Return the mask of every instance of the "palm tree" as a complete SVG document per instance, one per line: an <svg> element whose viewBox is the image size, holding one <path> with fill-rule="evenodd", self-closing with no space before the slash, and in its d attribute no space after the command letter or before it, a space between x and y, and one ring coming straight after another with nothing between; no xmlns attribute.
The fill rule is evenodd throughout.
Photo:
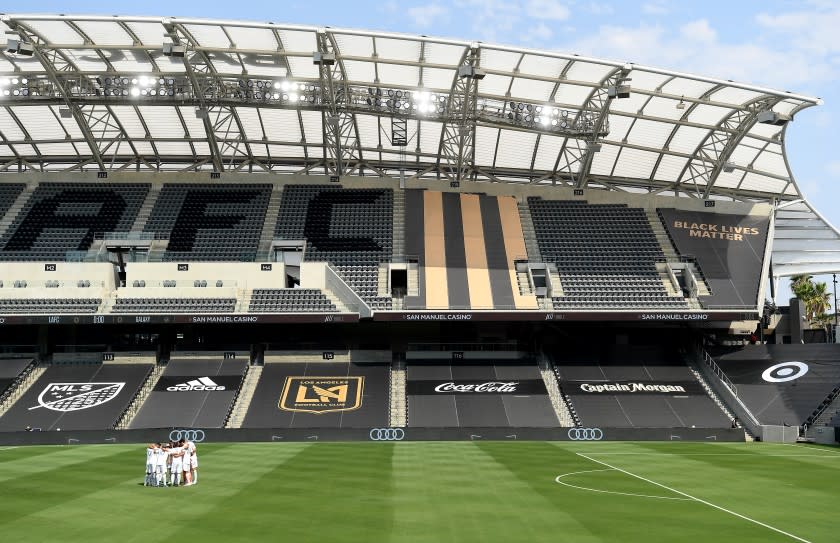
<svg viewBox="0 0 840 543"><path fill-rule="evenodd" d="M831 307L830 299L832 294L828 292L826 283L822 282L815 284L809 300L811 305L811 310L815 318L816 317L825 315L826 313Z"/></svg>

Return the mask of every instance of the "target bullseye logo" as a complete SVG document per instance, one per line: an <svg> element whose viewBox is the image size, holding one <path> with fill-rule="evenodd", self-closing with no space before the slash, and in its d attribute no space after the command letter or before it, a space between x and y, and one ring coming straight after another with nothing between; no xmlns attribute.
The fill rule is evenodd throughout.
<svg viewBox="0 0 840 543"><path fill-rule="evenodd" d="M762 374L762 379L768 382L775 383L787 382L795 380L805 375L809 370L808 365L802 362L796 361L789 361L776 364L766 369Z"/></svg>

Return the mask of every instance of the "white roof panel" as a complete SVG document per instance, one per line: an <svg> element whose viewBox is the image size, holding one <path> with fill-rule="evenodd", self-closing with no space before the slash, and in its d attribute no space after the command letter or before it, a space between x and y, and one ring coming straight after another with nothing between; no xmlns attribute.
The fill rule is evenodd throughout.
<svg viewBox="0 0 840 543"><path fill-rule="evenodd" d="M500 135L496 160L496 168L518 168L525 169L530 168L533 151L537 136L536 133L511 130L502 130Z"/></svg>
<svg viewBox="0 0 840 543"><path fill-rule="evenodd" d="M467 130L477 125L474 149L467 147L466 168L498 166L501 181L528 182L553 169L566 138L599 139L603 147L592 159L591 174L615 176L602 186L617 184L626 190L650 190L650 177L655 189L669 191L664 182L674 182L703 141L724 119L758 99L778 100L773 110L789 115L819 102L815 98L728 81L619 62L463 41L352 30L180 18L124 17L68 17L57 15L6 16L10 25L23 24L63 49L58 53L72 62L70 67L53 67L76 80L90 76L73 74L76 68L95 74L115 72L128 76L159 73L175 75L188 93L175 99L146 96L107 99L120 123L140 154L162 168L190 169L199 160L206 168L212 162L202 120L195 117L194 110L208 100L212 123L218 111L236 107L259 162L256 169L301 170L303 147L289 144L307 138L309 161L324 156L322 116L331 110L328 102L309 104L297 111L239 96L228 86L224 98L244 101L239 105L223 102L204 89L204 98L192 95L184 64L201 73L205 55L227 86L244 77L273 81L284 77L321 85L320 72L311 60L321 31L327 44L334 44L348 80L363 88L369 86L442 92L448 95L458 67L470 51L487 76L479 82L479 105L491 104L489 110L480 108L467 119ZM735 125L719 132L721 138L737 137L732 154L709 158L708 171L718 171L725 160L736 164L736 171L720 173L710 195L720 198L741 190L746 198L796 197L799 193L784 160L784 127L757 124L742 138ZM524 124L504 129L499 141L499 127L511 121L491 117L502 102L550 103L567 108L575 114L609 77L624 73L632 90L629 98L612 100L605 121L610 135L598 138L586 132L594 125L575 127L584 131L538 135L544 127ZM0 103L0 131L6 139L23 143L26 134L2 106L20 109L21 123L31 132L34 145L52 155L48 168L72 167L78 152L87 157L89 152L74 118L60 117L63 101L41 106L28 97L10 97ZM439 176L442 116L430 120L414 110L407 120L411 141L406 148L405 164L425 177ZM377 160L397 160L396 150L388 145L390 119L366 114L364 103L338 103L357 119L359 142L353 130L347 143L364 147L364 159L375 169ZM0 53L0 74L23 74L41 87L50 87L49 74L38 58ZM179 40L195 40L200 50L182 58L163 56L161 44L174 38L165 34L169 26ZM225 146L225 167L237 168L248 158L244 146ZM238 126L221 124L216 137L239 138ZM38 162L33 145L21 143L15 145L27 161ZM109 148L105 154L127 156L129 144ZM144 120L156 139L156 145L138 140L147 137ZM84 112L104 109L78 101ZM103 137L111 138L120 131L109 125ZM540 181L553 184L560 179L548 176ZM461 121L448 117L452 130ZM141 120L134 111L135 104L144 113ZM599 114L594 103L587 116ZM6 156L12 151L0 140ZM63 141L66 133L76 142ZM382 152L373 151L383 141Z"/></svg>

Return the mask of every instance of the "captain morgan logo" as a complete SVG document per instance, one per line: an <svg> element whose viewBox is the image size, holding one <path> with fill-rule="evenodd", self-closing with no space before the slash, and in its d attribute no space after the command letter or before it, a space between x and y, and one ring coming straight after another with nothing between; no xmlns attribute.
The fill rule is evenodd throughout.
<svg viewBox="0 0 840 543"><path fill-rule="evenodd" d="M47 385L38 397L38 405L28 409L33 410L43 407L57 412L71 412L99 406L115 398L120 393L124 386L125 382L92 382L90 383L51 383Z"/></svg>
<svg viewBox="0 0 840 543"><path fill-rule="evenodd" d="M315 414L355 410L361 407L364 382L364 377L310 377L288 376L285 382L281 398L278 406L281 410L295 412L303 412Z"/></svg>

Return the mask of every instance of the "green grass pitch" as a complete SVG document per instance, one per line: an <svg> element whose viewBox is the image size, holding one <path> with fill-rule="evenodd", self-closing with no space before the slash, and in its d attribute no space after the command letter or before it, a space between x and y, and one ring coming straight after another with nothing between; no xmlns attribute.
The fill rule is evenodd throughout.
<svg viewBox="0 0 840 543"><path fill-rule="evenodd" d="M7 542L164 542L268 541L349 543L354 542L608 542L840 542L840 450L832 447L769 444L679 443L423 442L377 443L305 443L199 444L200 484L184 488L147 488L142 486L145 453L143 445L106 445L0 448L0 540Z"/></svg>

